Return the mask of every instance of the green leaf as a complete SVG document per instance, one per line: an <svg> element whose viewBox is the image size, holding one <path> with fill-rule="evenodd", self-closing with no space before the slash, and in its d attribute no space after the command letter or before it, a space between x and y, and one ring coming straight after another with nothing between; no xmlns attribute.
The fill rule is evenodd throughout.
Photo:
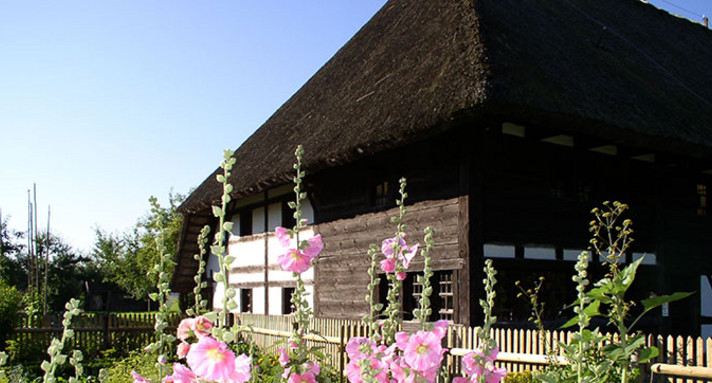
<svg viewBox="0 0 712 383"><path fill-rule="evenodd" d="M212 212L214 216L219 218L220 217L223 215L223 212L221 208L217 206L212 206Z"/></svg>
<svg viewBox="0 0 712 383"><path fill-rule="evenodd" d="M224 222L223 227L224 230L228 232L231 232L233 228L234 224L233 222L227 221L229 222Z"/></svg>
<svg viewBox="0 0 712 383"><path fill-rule="evenodd" d="M235 341L236 339L236 337L234 333L230 332L226 332L222 334L222 340L226 343L231 343Z"/></svg>
<svg viewBox="0 0 712 383"><path fill-rule="evenodd" d="M670 295L663 295L645 299L642 302L645 312L649 311L666 303L677 301L688 297L695 292L677 292Z"/></svg>
<svg viewBox="0 0 712 383"><path fill-rule="evenodd" d="M214 322L216 321L218 317L218 313L213 311L209 312L202 315L207 319L212 322Z"/></svg>
<svg viewBox="0 0 712 383"><path fill-rule="evenodd" d="M40 367L43 371L48 372L51 367L51 364L47 361L46 360L42 362Z"/></svg>
<svg viewBox="0 0 712 383"><path fill-rule="evenodd" d="M644 348L640 350L638 357L638 363L646 363L655 358L659 355L659 350L655 347L647 347L649 348Z"/></svg>
<svg viewBox="0 0 712 383"><path fill-rule="evenodd" d="M589 317L600 316L601 314L599 310L601 301L595 300L583 309L583 314ZM561 328L567 328L578 324L579 320L578 316L575 316L560 327Z"/></svg>
<svg viewBox="0 0 712 383"><path fill-rule="evenodd" d="M620 284L616 283L615 289L617 293L622 293L628 290L628 289L633 283L636 276L637 270L642 261L643 261L644 257L642 257L624 268L620 275L621 279Z"/></svg>
<svg viewBox="0 0 712 383"><path fill-rule="evenodd" d="M607 294L611 294L612 292L610 288L610 284L606 283L606 285L592 289L585 295L595 301L598 301L603 304L608 304L612 303L612 301Z"/></svg>

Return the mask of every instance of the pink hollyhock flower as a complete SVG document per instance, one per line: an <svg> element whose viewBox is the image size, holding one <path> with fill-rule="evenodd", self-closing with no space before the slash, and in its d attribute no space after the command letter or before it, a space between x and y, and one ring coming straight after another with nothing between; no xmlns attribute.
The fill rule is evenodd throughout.
<svg viewBox="0 0 712 383"><path fill-rule="evenodd" d="M403 335L396 334L397 346L403 351L403 357L406 363L413 369L423 373L436 367L439 367L443 359L444 350L441 345L441 339L436 332L432 332L418 331L417 333L410 336L406 343Z"/></svg>
<svg viewBox="0 0 712 383"><path fill-rule="evenodd" d="M307 240L308 244L304 251L305 255L313 259L318 256L323 249L323 243L322 238L320 234L319 234Z"/></svg>
<svg viewBox="0 0 712 383"><path fill-rule="evenodd" d="M363 383L362 370L359 365L359 361L354 360L350 360L345 369L349 383ZM368 357L371 363L371 367L374 371L378 371L375 377L376 381L380 383L388 383L388 376L387 374L388 366L371 357Z"/></svg>
<svg viewBox="0 0 712 383"><path fill-rule="evenodd" d="M483 373L483 369L486 364L491 364L495 361L499 351L498 348L495 348L490 351L488 355L484 355L481 349L477 349L471 352L464 355L462 359L462 365L463 369L467 374L472 375L479 375Z"/></svg>
<svg viewBox="0 0 712 383"><path fill-rule="evenodd" d="M471 379L466 377L454 377L452 383L470 383L471 381ZM476 383L476 379L472 382L475 382Z"/></svg>
<svg viewBox="0 0 712 383"><path fill-rule="evenodd" d="M247 355L241 354L235 360L235 367L229 378L229 383L243 383L249 380L251 376L252 360Z"/></svg>
<svg viewBox="0 0 712 383"><path fill-rule="evenodd" d="M173 368L173 374L162 379L163 383L169 382L184 383L194 383L198 382L196 375L188 368L183 365L178 363L174 363Z"/></svg>
<svg viewBox="0 0 712 383"><path fill-rule="evenodd" d="M387 258L383 260L380 263L381 270L382 270L387 273L393 273L395 270L396 263L396 259L394 258Z"/></svg>
<svg viewBox="0 0 712 383"><path fill-rule="evenodd" d="M310 371L308 371L301 375L296 374L291 374L288 380L288 383L316 383L316 380L314 374Z"/></svg>
<svg viewBox="0 0 712 383"><path fill-rule="evenodd" d="M277 260L281 267L285 271L290 271L295 273L300 274L308 270L310 265L311 259L307 258L302 252L296 249L289 249L287 253L279 256Z"/></svg>
<svg viewBox="0 0 712 383"><path fill-rule="evenodd" d="M308 244L304 250L289 248L286 253L279 256L277 260L283 270L300 274L308 270L312 259L316 258L323 248L323 244L321 238L321 234L307 240Z"/></svg>
<svg viewBox="0 0 712 383"><path fill-rule="evenodd" d="M488 365L492 367L488 369L488 376L486 380L486 383L498 383L506 376L507 372L508 371L504 368L498 368L493 365L494 364L490 364Z"/></svg>
<svg viewBox="0 0 712 383"><path fill-rule="evenodd" d="M134 382L132 383L150 383L150 381L139 374L135 371L132 370L131 372L132 378L133 376Z"/></svg>
<svg viewBox="0 0 712 383"><path fill-rule="evenodd" d="M275 230L275 236L278 240L281 246L285 248L289 248L290 247L291 237L289 234L289 230L283 227L276 227Z"/></svg>
<svg viewBox="0 0 712 383"><path fill-rule="evenodd" d="M309 361L311 362L306 363L306 366L309 371L315 376L317 376L319 375L321 370L320 366L317 362L313 361Z"/></svg>
<svg viewBox="0 0 712 383"><path fill-rule="evenodd" d="M350 360L359 360L370 356L374 354L377 348L375 342L368 338L364 337L353 337L349 339L346 347L346 351L348 356ZM362 351L364 347L361 345L368 344L367 349L368 347L369 353L367 354Z"/></svg>
<svg viewBox="0 0 712 383"><path fill-rule="evenodd" d="M288 364L290 360L290 358L286 349L282 348L281 347L278 351L279 356L278 358L279 362L282 367L286 366L287 362Z"/></svg>
<svg viewBox="0 0 712 383"><path fill-rule="evenodd" d="M190 344L184 341L180 341L182 342L177 346L177 350L176 354L180 359L185 358L190 349Z"/></svg>
<svg viewBox="0 0 712 383"><path fill-rule="evenodd" d="M197 337L202 337L210 335L210 331L213 327L213 323L204 316L200 316L195 319L196 320L192 323L193 325L191 328Z"/></svg>
<svg viewBox="0 0 712 383"><path fill-rule="evenodd" d="M406 271L409 267L410 263L417 253L419 246L418 244L412 246L408 246L403 238L394 237L383 240L381 249L386 259L381 262L381 269L387 273L391 273L395 271L396 267L396 260L400 261ZM405 280L406 276L406 273L399 273L396 277L400 280ZM396 254L396 247L399 246L399 250Z"/></svg>
<svg viewBox="0 0 712 383"><path fill-rule="evenodd" d="M207 336L199 339L198 343L192 345L187 355L187 361L189 366L195 374L204 379L211 381L228 381L235 369L235 356L233 352L228 349L226 344L218 341L211 337Z"/></svg>
<svg viewBox="0 0 712 383"><path fill-rule="evenodd" d="M194 318L184 318L180 323L177 329L177 335L178 339L185 341L192 335L192 333L196 319Z"/></svg>

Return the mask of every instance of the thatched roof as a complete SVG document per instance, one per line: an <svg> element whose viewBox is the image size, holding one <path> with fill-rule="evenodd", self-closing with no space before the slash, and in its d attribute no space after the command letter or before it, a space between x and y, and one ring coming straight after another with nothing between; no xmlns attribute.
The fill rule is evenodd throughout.
<svg viewBox="0 0 712 383"><path fill-rule="evenodd" d="M382 150L400 146L447 130L458 118L497 114L511 119L539 123L610 140L616 143L712 160L712 31L636 0L391 0L324 66L237 150L232 182L235 196L247 195L291 180L294 147L302 143L307 151L306 168L311 172L349 162ZM213 175L209 176L180 207L184 213L200 212L219 199L221 190Z"/></svg>
<svg viewBox="0 0 712 383"><path fill-rule="evenodd" d="M293 150L302 143L306 150L305 166L308 173L350 162L371 154L436 135L463 122L492 117L558 129L597 138L629 147L712 160L712 31L636 0L390 0L357 34L235 152L236 164L231 181L236 198L292 181ZM179 208L186 214L179 257L182 270L173 277L175 290L186 291L192 283L194 243L201 226L209 221L210 205L219 202L221 190L213 172Z"/></svg>

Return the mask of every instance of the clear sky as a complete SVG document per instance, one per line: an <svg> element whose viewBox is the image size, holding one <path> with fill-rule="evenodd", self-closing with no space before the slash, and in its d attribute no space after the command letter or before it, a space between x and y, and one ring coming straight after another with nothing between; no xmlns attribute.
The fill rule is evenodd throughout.
<svg viewBox="0 0 712 383"><path fill-rule="evenodd" d="M96 226L114 233L127 230L149 209L147 198L155 194L164 204L171 189L182 194L201 183L218 165L224 148L235 149L307 80L386 2L382 0L239 1L235 0L193 1L147 1L127 0L71 1L0 0L0 208L14 229L24 230L27 224L27 190L37 183L39 227L46 228L48 204L52 212L52 232L60 234L70 245L85 251L91 250ZM650 0L652 4L697 21L712 13L712 0Z"/></svg>

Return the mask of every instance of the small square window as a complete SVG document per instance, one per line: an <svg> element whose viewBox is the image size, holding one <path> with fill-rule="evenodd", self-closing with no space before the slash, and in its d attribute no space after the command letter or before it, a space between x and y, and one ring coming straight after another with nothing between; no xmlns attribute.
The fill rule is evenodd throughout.
<svg viewBox="0 0 712 383"><path fill-rule="evenodd" d="M291 301L293 296L295 292L295 288L292 287L282 288L282 314L290 314L294 312L294 306Z"/></svg>
<svg viewBox="0 0 712 383"><path fill-rule="evenodd" d="M244 289L244 288L240 290L240 312L247 313L251 313L253 308L252 301L252 289Z"/></svg>
<svg viewBox="0 0 712 383"><path fill-rule="evenodd" d="M383 206L389 203L389 181L383 181L383 182L376 184L374 190L374 197L373 201L375 206Z"/></svg>
<svg viewBox="0 0 712 383"><path fill-rule="evenodd" d="M708 190L707 185L701 184L697 184L697 214L703 216L707 215L707 206Z"/></svg>

